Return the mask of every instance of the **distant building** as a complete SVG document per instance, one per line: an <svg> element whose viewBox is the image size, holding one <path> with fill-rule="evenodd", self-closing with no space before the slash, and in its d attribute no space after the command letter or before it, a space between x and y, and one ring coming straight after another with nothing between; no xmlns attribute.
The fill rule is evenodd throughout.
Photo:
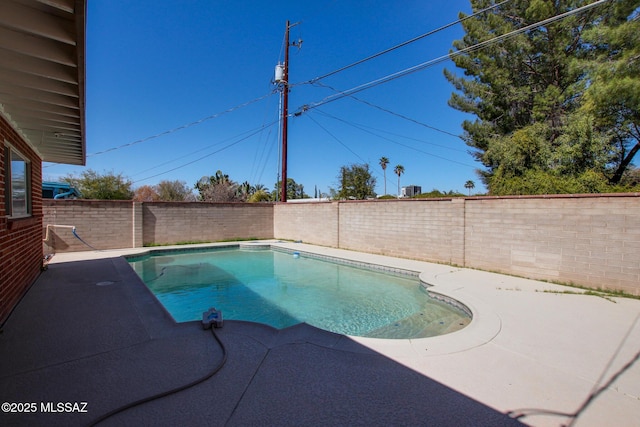
<svg viewBox="0 0 640 427"><path fill-rule="evenodd" d="M422 191L421 186L411 185L407 186L405 186L401 188L401 197L412 197L422 193Z"/></svg>

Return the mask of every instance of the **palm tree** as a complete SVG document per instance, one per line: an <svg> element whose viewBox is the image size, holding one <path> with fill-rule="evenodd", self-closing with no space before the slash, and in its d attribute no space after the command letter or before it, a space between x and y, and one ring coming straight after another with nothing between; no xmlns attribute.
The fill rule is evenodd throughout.
<svg viewBox="0 0 640 427"><path fill-rule="evenodd" d="M469 180L465 183L464 187L468 189L469 193L469 197L471 193L471 191L474 187L475 189L475 185L474 181L470 180Z"/></svg>
<svg viewBox="0 0 640 427"><path fill-rule="evenodd" d="M394 172L397 174L398 178L398 197L400 197L400 177L404 172L405 171L403 166L401 165L396 165L394 169Z"/></svg>
<svg viewBox="0 0 640 427"><path fill-rule="evenodd" d="M230 182L229 177L229 175L225 174L224 174L219 170L217 170L215 176L213 176L209 177L210 183L216 185L217 185Z"/></svg>
<svg viewBox="0 0 640 427"><path fill-rule="evenodd" d="M254 193L253 187L251 185L248 181L244 181L239 187L239 191L241 195L245 198L247 198Z"/></svg>
<svg viewBox="0 0 640 427"><path fill-rule="evenodd" d="M381 157L379 161L379 163L383 170L384 178L384 195L388 194L387 193L386 184L386 168L389 163L389 159L386 157Z"/></svg>

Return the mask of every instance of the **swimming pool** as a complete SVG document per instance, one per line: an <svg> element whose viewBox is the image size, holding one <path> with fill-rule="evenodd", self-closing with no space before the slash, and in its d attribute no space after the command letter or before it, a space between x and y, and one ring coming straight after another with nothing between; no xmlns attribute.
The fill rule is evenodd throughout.
<svg viewBox="0 0 640 427"><path fill-rule="evenodd" d="M354 336L403 339L436 336L459 330L469 323L470 317L465 311L431 297L420 282L416 273L399 271L394 274L345 264L339 260L316 259L308 254L268 249L243 249L237 246L216 249L163 252L127 258L130 264L143 281L177 322L200 320L203 312L212 306L222 310L225 320L243 320L267 324L280 329L304 322L328 331Z"/></svg>

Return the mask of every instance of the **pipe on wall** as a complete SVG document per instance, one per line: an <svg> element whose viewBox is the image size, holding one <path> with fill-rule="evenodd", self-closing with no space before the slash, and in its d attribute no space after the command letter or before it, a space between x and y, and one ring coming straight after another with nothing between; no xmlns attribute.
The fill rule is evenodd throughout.
<svg viewBox="0 0 640 427"><path fill-rule="evenodd" d="M53 228L66 228L71 229L75 236L75 232L76 228L77 227L69 225L65 225L47 224L46 226L46 230L45 237L42 241L46 243L49 241L49 237L50 229Z"/></svg>

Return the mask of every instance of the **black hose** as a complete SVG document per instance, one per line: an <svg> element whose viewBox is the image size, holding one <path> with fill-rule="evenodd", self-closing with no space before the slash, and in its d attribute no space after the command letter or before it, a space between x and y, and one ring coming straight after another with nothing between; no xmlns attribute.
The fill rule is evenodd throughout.
<svg viewBox="0 0 640 427"><path fill-rule="evenodd" d="M92 422L89 426L94 426L100 423L114 415L148 402L170 395L177 393L197 385L213 377L224 365L227 359L227 352L226 347L215 332L214 328L211 328L212 334L220 346L223 353L223 357L220 363L213 368L208 374L187 384L147 397L138 400L124 405L109 412L101 416Z"/></svg>

